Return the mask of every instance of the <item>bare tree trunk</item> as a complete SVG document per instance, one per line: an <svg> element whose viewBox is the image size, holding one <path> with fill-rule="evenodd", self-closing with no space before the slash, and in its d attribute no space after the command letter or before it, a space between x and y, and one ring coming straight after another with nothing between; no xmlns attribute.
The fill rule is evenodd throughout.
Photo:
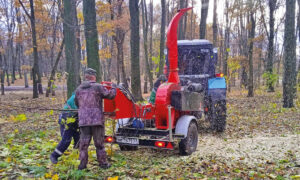
<svg viewBox="0 0 300 180"><path fill-rule="evenodd" d="M64 6L63 17L64 21L63 26L64 30L63 30L65 42L66 67L68 74L67 85L68 93L68 97L70 97L79 84L80 82L79 69L78 65L79 59L78 54L76 33L77 31L76 15L77 17L76 10L76 0L63 0Z"/></svg>
<svg viewBox="0 0 300 180"><path fill-rule="evenodd" d="M200 35L200 39L205 39L206 33L206 24L207 16L208 12L209 0L201 0L202 3L201 8L201 15L200 26L199 30L200 29L199 33Z"/></svg>
<svg viewBox="0 0 300 180"><path fill-rule="evenodd" d="M148 48L148 31L149 25L147 15L147 8L145 0L142 0L142 15L143 31L144 45L145 63L145 68L147 73L146 73L148 78L145 79L150 81L150 89L154 88L153 87L153 78L149 63L150 59L149 61ZM146 91L147 93L147 90Z"/></svg>
<svg viewBox="0 0 300 180"><path fill-rule="evenodd" d="M1 95L4 95L5 94L4 89L4 82L5 74L3 66L3 62L4 63L2 58L2 54L0 52L0 76L1 90Z"/></svg>
<svg viewBox="0 0 300 180"><path fill-rule="evenodd" d="M194 28L193 23L194 13L193 9L191 11L190 26L191 31L190 34L190 39L194 39ZM194 0L190 0L192 1L192 6L193 8L194 3Z"/></svg>
<svg viewBox="0 0 300 180"><path fill-rule="evenodd" d="M183 39L186 39L186 35L187 23L187 18L188 14L186 14L188 13L184 14L183 29ZM189 1L187 0L185 0L184 8L187 8L188 6Z"/></svg>
<svg viewBox="0 0 300 180"><path fill-rule="evenodd" d="M153 53L153 0L151 0L150 3L150 47L149 52L150 50L149 54L150 58L149 59L149 65L152 73L153 71L153 65L152 61ZM153 77L153 72L152 74L152 79ZM169 12L169 10L167 9L168 11L166 12ZM169 4L169 1L168 2Z"/></svg>
<svg viewBox="0 0 300 180"><path fill-rule="evenodd" d="M144 91L143 89L144 94L148 93L148 83L147 80L148 82L147 78L148 80L147 75L144 75Z"/></svg>
<svg viewBox="0 0 300 180"><path fill-rule="evenodd" d="M6 72L7 86L10 86L9 75L8 71L8 67L6 66L5 72Z"/></svg>
<svg viewBox="0 0 300 180"><path fill-rule="evenodd" d="M139 53L140 49L139 44L140 40L139 29L139 13L138 0L130 0L129 2L130 18L131 40L130 38L131 60L131 89L133 93L137 100L143 100L141 88L140 69L140 64Z"/></svg>
<svg viewBox="0 0 300 180"><path fill-rule="evenodd" d="M16 63L18 63L18 66L16 65L19 75L19 79L22 79L21 66L21 58L23 55L23 49L22 44L21 42L17 42L16 45ZM23 38L22 35L22 30L23 32L21 21L21 14L19 8L15 8L16 14L16 20L17 20L19 37L17 38L21 39Z"/></svg>
<svg viewBox="0 0 300 180"><path fill-rule="evenodd" d="M86 43L87 57L88 67L95 69L97 72L97 80L101 82L102 76L101 78L102 71L101 73L101 68L99 60L98 47L98 35L96 23L96 17L95 0L88 0L90 1L85 0L84 2L83 0L83 5L84 25L84 30L86 39Z"/></svg>
<svg viewBox="0 0 300 180"><path fill-rule="evenodd" d="M259 58L258 66L257 79L257 87L260 87L261 77L261 68L263 59L262 56L262 45L264 44L260 43L260 47Z"/></svg>
<svg viewBox="0 0 300 180"><path fill-rule="evenodd" d="M28 88L29 87L27 74L27 70L24 70L24 80L25 88Z"/></svg>
<svg viewBox="0 0 300 180"><path fill-rule="evenodd" d="M38 92L42 92L41 77L40 73L39 72L39 63L37 47L36 31L35 24L35 17L34 8L34 4L33 0L30 0L30 14L29 14L21 1L22 0L19 0L20 3L22 7L26 14L30 19L32 35L33 53L34 60L34 64L32 69L33 81L33 98L38 98Z"/></svg>
<svg viewBox="0 0 300 180"><path fill-rule="evenodd" d="M274 13L276 6L276 1L278 0L269 0L270 17L269 26L270 32L268 38L269 42L268 47L268 55L267 68L267 72L269 72L271 77L271 74L273 74L273 65L274 47L274 24L275 22ZM272 83L267 83L268 88L268 92L273 92L275 91L273 86ZM266 80L269 81L271 80Z"/></svg>
<svg viewBox="0 0 300 180"><path fill-rule="evenodd" d="M228 70L227 63L230 49L229 48L229 21L228 12L229 14L228 9L229 9L228 0L226 0L225 4L226 8L226 15L225 13L226 18L226 22L225 37L224 47L225 49L224 48L225 57L223 63L223 72L225 76L228 76Z"/></svg>
<svg viewBox="0 0 300 180"><path fill-rule="evenodd" d="M53 93L54 89L53 91L53 86L55 78L55 75L58 64L61 57L64 45L64 38L60 46L60 50L59 51L54 65L51 72L50 79L49 79L47 88L46 93L46 97L49 97L49 93L52 91Z"/></svg>
<svg viewBox="0 0 300 180"><path fill-rule="evenodd" d="M214 4L213 15L213 27L212 25L213 29L213 44L215 48L217 45L217 35L218 31L217 26L217 11L216 13L217 7L217 0L214 0Z"/></svg>
<svg viewBox="0 0 300 180"><path fill-rule="evenodd" d="M164 55L165 39L165 32L166 20L166 16L165 12L166 12L165 4L166 4L165 0L161 0L161 9L162 13L161 17L161 21L160 38L160 56L159 67L159 71L157 75L158 78L163 72L164 62Z"/></svg>
<svg viewBox="0 0 300 180"><path fill-rule="evenodd" d="M178 40L180 40L184 39L184 19L182 19L184 18L180 19L179 23L178 36ZM179 0L179 8L177 9L183 9L184 7L184 3L185 5L184 1L186 0ZM186 15L187 14L183 15L186 16Z"/></svg>
<svg viewBox="0 0 300 180"><path fill-rule="evenodd" d="M250 44L249 45L249 63L249 71L248 88L248 97L253 97L254 95L254 89L253 72L253 40L255 36L255 24L254 13L252 9L250 13L251 25L251 29L249 35ZM252 1L251 3L253 3Z"/></svg>
<svg viewBox="0 0 300 180"><path fill-rule="evenodd" d="M294 107L293 99L295 98L296 84L296 48L295 27L295 0L286 0L286 16L285 20L284 41L284 62L283 95L283 107L288 108Z"/></svg>

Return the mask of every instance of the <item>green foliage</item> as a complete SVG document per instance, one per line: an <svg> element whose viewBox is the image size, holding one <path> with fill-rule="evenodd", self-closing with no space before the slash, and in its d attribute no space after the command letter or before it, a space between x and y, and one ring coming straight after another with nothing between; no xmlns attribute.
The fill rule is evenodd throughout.
<svg viewBox="0 0 300 180"><path fill-rule="evenodd" d="M70 179L79 180L84 179L97 178L97 175L94 174L90 172L78 170L71 170L66 174L64 174L59 177L62 179Z"/></svg>
<svg viewBox="0 0 300 180"><path fill-rule="evenodd" d="M28 166L27 168L30 174L34 174L35 177L43 177L46 172L47 171L45 167L41 166Z"/></svg>
<svg viewBox="0 0 300 180"><path fill-rule="evenodd" d="M274 87L274 86L278 79L279 78L277 74L274 74L269 72L265 72L262 77L266 80L266 83L267 87Z"/></svg>
<svg viewBox="0 0 300 180"><path fill-rule="evenodd" d="M228 74L229 75L225 76L226 82L228 84L230 84L230 80L233 78L237 77L238 73L238 71L241 67L240 62L243 58L242 56L235 56L233 57L229 57L228 60ZM229 49L230 52L230 48L227 49L227 50Z"/></svg>
<svg viewBox="0 0 300 180"><path fill-rule="evenodd" d="M0 160L0 169L9 167L9 163L5 162L1 162Z"/></svg>

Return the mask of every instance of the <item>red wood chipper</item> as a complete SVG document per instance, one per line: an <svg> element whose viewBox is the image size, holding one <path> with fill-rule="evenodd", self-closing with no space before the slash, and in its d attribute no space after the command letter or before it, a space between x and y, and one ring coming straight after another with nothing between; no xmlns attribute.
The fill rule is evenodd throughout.
<svg viewBox="0 0 300 180"><path fill-rule="evenodd" d="M215 66L217 59L217 52L209 41L205 40L187 40L177 41L177 26L182 15L192 8L180 9L170 22L167 33L167 51L166 62L169 74L167 82L160 85L157 90L155 99L155 103L143 104L138 104L128 89L120 85L117 86L117 93L115 99L111 100L104 100L104 112L113 116L117 120L115 136L106 136L106 142L116 143L119 144L121 150L135 150L138 146L162 148L163 149L173 149L179 141L179 150L181 155L187 155L191 154L196 150L198 142L198 129L197 120L204 114L210 121L213 128L218 131L223 131L226 123L226 87L225 80L221 74L215 74ZM111 86L110 82L101 82L108 90Z"/></svg>

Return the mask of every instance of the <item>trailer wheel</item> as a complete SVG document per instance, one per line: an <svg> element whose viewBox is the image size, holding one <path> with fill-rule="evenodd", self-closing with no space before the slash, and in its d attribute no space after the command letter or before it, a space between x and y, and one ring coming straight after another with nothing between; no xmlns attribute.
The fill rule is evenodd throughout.
<svg viewBox="0 0 300 180"><path fill-rule="evenodd" d="M220 100L222 101L218 101L212 104L211 109L211 120L210 118L211 127L212 129L217 131L218 132L223 132L225 130L226 126L226 100Z"/></svg>
<svg viewBox="0 0 300 180"><path fill-rule="evenodd" d="M121 151L134 151L138 150L138 146L133 146L123 145L119 145Z"/></svg>
<svg viewBox="0 0 300 180"><path fill-rule="evenodd" d="M187 137L181 140L179 144L179 147L180 155L189 155L196 151L198 142L198 133L197 124L193 121L191 121L191 122L188 129Z"/></svg>

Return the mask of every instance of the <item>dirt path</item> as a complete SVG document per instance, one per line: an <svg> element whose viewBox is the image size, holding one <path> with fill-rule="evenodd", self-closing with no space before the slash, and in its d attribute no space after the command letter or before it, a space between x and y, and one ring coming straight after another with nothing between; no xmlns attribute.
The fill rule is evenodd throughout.
<svg viewBox="0 0 300 180"><path fill-rule="evenodd" d="M27 88L26 88L23 86L5 86L5 91L32 91L32 88L34 87L30 86ZM58 86L57 85L56 90L60 90L65 89L66 91L67 87L68 86ZM46 90L47 86L44 85L43 88L44 92Z"/></svg>

